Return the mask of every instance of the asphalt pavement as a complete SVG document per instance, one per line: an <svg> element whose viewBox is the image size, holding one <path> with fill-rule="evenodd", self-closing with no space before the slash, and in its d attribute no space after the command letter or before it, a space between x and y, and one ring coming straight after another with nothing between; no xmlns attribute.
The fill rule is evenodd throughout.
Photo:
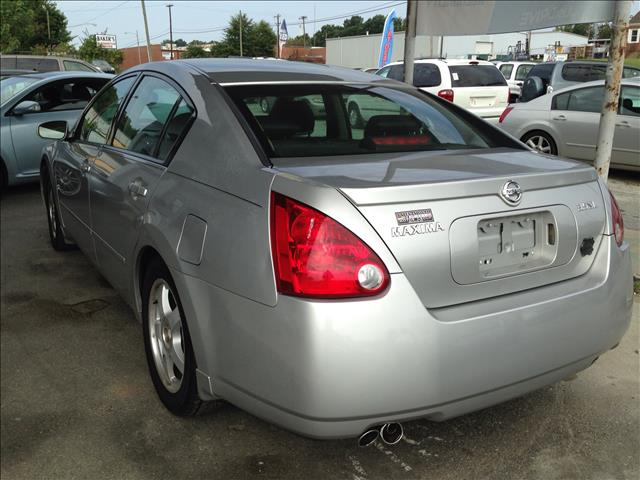
<svg viewBox="0 0 640 480"><path fill-rule="evenodd" d="M10 189L0 201L1 289L0 327L1 395L1 479L337 479L480 479L599 480L640 478L640 297L636 296L632 325L620 344L579 376L500 405L442 423L415 421L404 424L406 437L400 444L390 447L380 443L367 448L357 448L355 440L321 441L306 439L271 425L228 404L207 415L189 419L176 418L166 411L157 399L147 372L141 329L128 307L79 251L56 253L49 245L46 220L37 185ZM625 213L627 239L631 242L636 260L634 271L639 274L640 177L614 174L610 183Z"/></svg>

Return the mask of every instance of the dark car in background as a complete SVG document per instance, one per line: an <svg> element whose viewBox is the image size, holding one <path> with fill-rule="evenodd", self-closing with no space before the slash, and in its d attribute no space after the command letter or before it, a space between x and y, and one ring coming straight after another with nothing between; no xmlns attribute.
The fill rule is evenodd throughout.
<svg viewBox="0 0 640 480"><path fill-rule="evenodd" d="M525 102L546 94L580 83L606 79L605 78L607 64L603 62L583 61L559 61L555 62L547 62L536 65L529 71L522 87L522 94L519 100ZM640 77L640 69L628 66L624 66L623 71L623 78L635 78Z"/></svg>
<svg viewBox="0 0 640 480"><path fill-rule="evenodd" d="M84 61L75 58L56 56L18 55L0 55L0 71L11 70L18 70L36 72L69 71L100 72L101 70Z"/></svg>
<svg viewBox="0 0 640 480"><path fill-rule="evenodd" d="M101 59L95 59L91 62L93 66L99 70L104 73L115 74L116 72L115 68L110 64L106 61Z"/></svg>

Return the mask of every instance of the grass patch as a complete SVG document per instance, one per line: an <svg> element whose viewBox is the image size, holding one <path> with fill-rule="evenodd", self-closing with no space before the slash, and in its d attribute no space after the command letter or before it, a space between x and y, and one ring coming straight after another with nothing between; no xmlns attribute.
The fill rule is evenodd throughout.
<svg viewBox="0 0 640 480"><path fill-rule="evenodd" d="M640 58L635 57L633 58L625 58L624 65L626 66L640 68ZM601 62L605 63L609 60L607 59L583 59L589 61Z"/></svg>

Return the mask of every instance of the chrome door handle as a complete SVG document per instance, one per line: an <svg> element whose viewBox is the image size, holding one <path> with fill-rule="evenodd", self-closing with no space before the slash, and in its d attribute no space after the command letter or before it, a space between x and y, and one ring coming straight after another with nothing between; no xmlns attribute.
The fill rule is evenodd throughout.
<svg viewBox="0 0 640 480"><path fill-rule="evenodd" d="M616 126L621 127L629 128L630 126L629 122L623 121L619 123L616 123Z"/></svg>
<svg viewBox="0 0 640 480"><path fill-rule="evenodd" d="M81 172L85 173L85 174L89 172L91 169L91 165L88 160L84 160L80 167Z"/></svg>
<svg viewBox="0 0 640 480"><path fill-rule="evenodd" d="M564 115L559 115L555 117L553 117L553 120L564 121L566 121L566 116Z"/></svg>
<svg viewBox="0 0 640 480"><path fill-rule="evenodd" d="M130 193L134 198L141 197L146 197L148 193L148 189L138 180L135 180L130 183L128 187Z"/></svg>

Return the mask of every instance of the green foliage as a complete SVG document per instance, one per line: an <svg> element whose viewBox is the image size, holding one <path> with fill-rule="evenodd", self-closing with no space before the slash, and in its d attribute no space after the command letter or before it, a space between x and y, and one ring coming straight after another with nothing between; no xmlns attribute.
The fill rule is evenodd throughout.
<svg viewBox="0 0 640 480"><path fill-rule="evenodd" d="M181 58L204 58L209 57L209 53L200 46L192 43L187 46L186 50L182 53Z"/></svg>
<svg viewBox="0 0 640 480"><path fill-rule="evenodd" d="M188 43L184 40L182 38L178 38L173 41L175 47L184 47L188 45ZM161 43L164 47L164 45L168 45L170 43L170 39L164 39Z"/></svg>
<svg viewBox="0 0 640 480"><path fill-rule="evenodd" d="M312 41L311 37L307 34L305 33L304 37L301 35L291 38L287 40L286 44L292 46L301 46L306 45L307 47L312 46Z"/></svg>
<svg viewBox="0 0 640 480"><path fill-rule="evenodd" d="M83 40L77 51L77 55L82 59L88 62L90 62L96 59L101 59L106 61L114 67L118 67L123 61L123 53L121 50L109 49L104 49L97 44L95 35L88 35Z"/></svg>
<svg viewBox="0 0 640 480"><path fill-rule="evenodd" d="M34 49L47 51L55 48L60 45L69 43L71 39L70 33L67 29L67 20L64 14L49 0L0 0L0 49L3 53L20 52L31 53ZM47 11L49 18L49 29L47 25Z"/></svg>
<svg viewBox="0 0 640 480"><path fill-rule="evenodd" d="M266 57L274 56L276 41L276 35L270 25L265 21L261 21L256 24L244 14L239 14L232 17L227 28L225 30L223 40L212 47L211 56L219 57L240 56L240 29L242 25L243 56L250 57Z"/></svg>
<svg viewBox="0 0 640 480"><path fill-rule="evenodd" d="M610 39L612 38L613 30L610 24L606 23L602 24L598 27L597 36L598 39Z"/></svg>
<svg viewBox="0 0 640 480"><path fill-rule="evenodd" d="M353 16L349 19L345 19L342 26L329 24L321 27L315 34L312 40L312 44L316 46L325 46L325 42L326 38L346 37L370 34L379 34L383 32L386 15L376 15L366 20L359 16ZM406 27L406 20L396 16L393 21L395 31L403 31Z"/></svg>
<svg viewBox="0 0 640 480"><path fill-rule="evenodd" d="M593 24L575 24L573 25L565 25L556 27L556 31L560 31L585 36L589 38L592 38L595 32L593 28Z"/></svg>

